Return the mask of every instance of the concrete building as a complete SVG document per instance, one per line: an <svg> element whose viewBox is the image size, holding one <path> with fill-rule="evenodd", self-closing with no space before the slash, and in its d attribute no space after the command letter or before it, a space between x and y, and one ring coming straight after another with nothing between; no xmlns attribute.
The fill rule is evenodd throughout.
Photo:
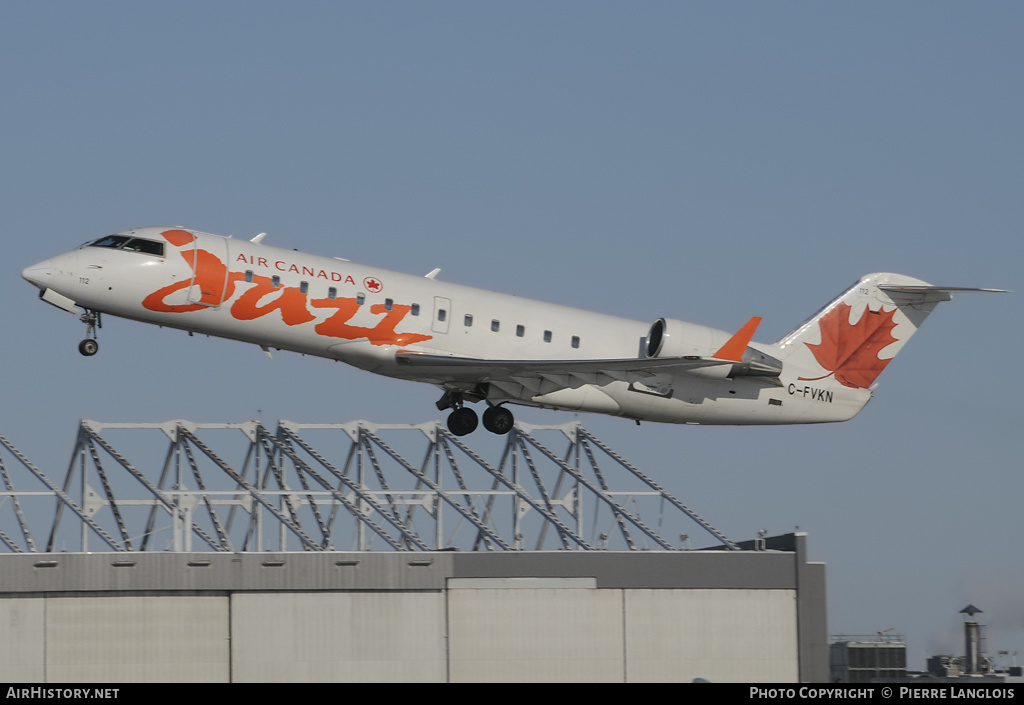
<svg viewBox="0 0 1024 705"><path fill-rule="evenodd" d="M629 682L654 681L823 681L828 677L824 565L807 563L802 533L770 539L767 551L439 553L95 554L0 554L0 679L17 682L330 681L584 681Z"/></svg>

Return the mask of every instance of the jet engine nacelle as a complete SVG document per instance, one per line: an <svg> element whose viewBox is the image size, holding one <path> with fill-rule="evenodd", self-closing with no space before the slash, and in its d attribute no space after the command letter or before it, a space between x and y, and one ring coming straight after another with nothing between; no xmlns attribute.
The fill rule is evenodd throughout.
<svg viewBox="0 0 1024 705"><path fill-rule="evenodd" d="M728 334L701 326L672 319L660 318L653 323L645 340L644 353L649 358L682 357L713 357L729 338ZM749 346L745 350L740 361L727 364L691 369L686 373L713 379L721 379L739 377L758 377L779 378L783 366L781 360Z"/></svg>
<svg viewBox="0 0 1024 705"><path fill-rule="evenodd" d="M712 329L702 326L673 319L660 318L651 325L645 341L644 352L647 358L657 358L699 356L709 356L713 351Z"/></svg>

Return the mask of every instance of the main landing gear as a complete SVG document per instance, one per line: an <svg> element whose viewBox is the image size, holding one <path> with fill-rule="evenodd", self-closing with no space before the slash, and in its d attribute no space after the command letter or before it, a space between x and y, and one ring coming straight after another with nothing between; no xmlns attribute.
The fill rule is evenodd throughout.
<svg viewBox="0 0 1024 705"><path fill-rule="evenodd" d="M454 409L447 419L447 426L452 433L457 436L463 436L473 432L478 427L478 418L476 413L471 407L462 407Z"/></svg>
<svg viewBox="0 0 1024 705"><path fill-rule="evenodd" d="M450 432L457 436L463 436L475 431L479 423L478 416L472 408L465 406L462 394L457 392L447 391L437 405L439 409L453 408L447 420L447 425ZM490 406L483 412L482 419L484 428L490 432L501 435L507 434L512 428L515 422L512 412L500 406Z"/></svg>
<svg viewBox="0 0 1024 705"><path fill-rule="evenodd" d="M98 352L97 329L102 327L102 324L99 311L86 310L86 312L81 316L80 320L87 325L87 335L90 336L80 342L78 348L80 353L84 356L93 356Z"/></svg>
<svg viewBox="0 0 1024 705"><path fill-rule="evenodd" d="M489 432L501 435L507 434L512 428L514 424L514 415L507 409L500 406L490 406L483 412L483 425Z"/></svg>

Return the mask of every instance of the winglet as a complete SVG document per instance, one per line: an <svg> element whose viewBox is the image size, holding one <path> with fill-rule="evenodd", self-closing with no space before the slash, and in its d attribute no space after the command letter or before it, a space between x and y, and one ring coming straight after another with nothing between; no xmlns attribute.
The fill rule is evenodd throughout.
<svg viewBox="0 0 1024 705"><path fill-rule="evenodd" d="M261 242L264 237L266 236L266 232L262 232L260 233L250 240L250 242L257 244Z"/></svg>
<svg viewBox="0 0 1024 705"><path fill-rule="evenodd" d="M742 357L762 319L756 316L748 320L749 321L723 345L713 356L713 358L738 362L742 362Z"/></svg>

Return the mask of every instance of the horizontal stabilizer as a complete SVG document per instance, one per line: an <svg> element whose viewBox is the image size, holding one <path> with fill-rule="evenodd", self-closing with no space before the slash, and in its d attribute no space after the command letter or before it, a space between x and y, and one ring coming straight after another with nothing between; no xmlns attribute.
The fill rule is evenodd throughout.
<svg viewBox="0 0 1024 705"><path fill-rule="evenodd" d="M884 291L897 293L901 292L910 293L955 293L978 292L1001 293L1013 293L1009 290L989 288L954 287L926 286L910 286L888 285L879 285L878 288Z"/></svg>

